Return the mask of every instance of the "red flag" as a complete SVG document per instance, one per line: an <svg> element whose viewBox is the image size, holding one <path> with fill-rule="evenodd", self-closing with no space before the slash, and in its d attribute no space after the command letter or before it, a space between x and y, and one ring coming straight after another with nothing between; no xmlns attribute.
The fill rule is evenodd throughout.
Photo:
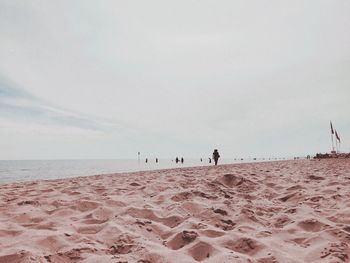
<svg viewBox="0 0 350 263"><path fill-rule="evenodd" d="M334 134L333 125L332 127L332 122L330 120L331 132L333 134Z"/></svg>
<svg viewBox="0 0 350 263"><path fill-rule="evenodd" d="M338 136L336 129L335 132L336 139L340 142L340 139L339 134Z"/></svg>

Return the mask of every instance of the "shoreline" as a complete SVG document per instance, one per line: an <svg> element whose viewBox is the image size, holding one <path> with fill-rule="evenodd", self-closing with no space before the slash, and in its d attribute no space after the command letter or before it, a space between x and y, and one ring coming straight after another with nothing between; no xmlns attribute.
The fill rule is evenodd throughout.
<svg viewBox="0 0 350 263"><path fill-rule="evenodd" d="M0 262L150 262L154 263L169 262L251 262L264 263L281 262L292 263L315 262L345 262L349 260L350 222L350 160L346 159L326 160L286 160L165 169L148 171L98 175L59 179L0 184Z"/></svg>
<svg viewBox="0 0 350 263"><path fill-rule="evenodd" d="M40 179L18 181L6 182L0 182L0 186L5 184L20 183L27 183L40 181L61 180L85 177L98 176L110 175L125 174L130 174L144 172L156 172L164 170L174 170L181 169L194 168L211 167L215 167L214 164L210 164L206 165L197 165L191 166L177 167L149 169L142 170L136 171L130 171L122 172L124 171L119 172L90 174L91 175L82 175L67 177L58 178ZM249 164L254 163L258 164L261 163L276 162L280 162L299 161L304 159L301 159L295 160L289 159L287 160L262 160L241 162L231 163L218 164L218 166L227 166L245 164Z"/></svg>

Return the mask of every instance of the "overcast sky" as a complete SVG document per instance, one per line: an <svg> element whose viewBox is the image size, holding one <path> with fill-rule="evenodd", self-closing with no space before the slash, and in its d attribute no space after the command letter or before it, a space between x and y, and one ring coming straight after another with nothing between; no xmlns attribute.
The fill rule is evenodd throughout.
<svg viewBox="0 0 350 263"><path fill-rule="evenodd" d="M163 1L68 1L0 0L0 159L133 158L137 157L138 150L143 156L172 157L178 155L188 157L209 156L214 148L218 148L222 156L227 158L245 156L290 156L329 151L331 145L329 123L331 119L342 140L342 150L350 150L350 0L293 0Z"/></svg>

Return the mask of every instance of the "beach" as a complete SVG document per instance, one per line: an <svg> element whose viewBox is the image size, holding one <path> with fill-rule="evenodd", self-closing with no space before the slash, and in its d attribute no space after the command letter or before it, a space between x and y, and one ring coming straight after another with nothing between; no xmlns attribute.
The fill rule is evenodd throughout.
<svg viewBox="0 0 350 263"><path fill-rule="evenodd" d="M101 175L64 179L0 184L0 263L19 262L137 262L141 263L160 262L253 262L259 263L350 262L350 159L325 159L321 160L300 160L237 164Z"/></svg>

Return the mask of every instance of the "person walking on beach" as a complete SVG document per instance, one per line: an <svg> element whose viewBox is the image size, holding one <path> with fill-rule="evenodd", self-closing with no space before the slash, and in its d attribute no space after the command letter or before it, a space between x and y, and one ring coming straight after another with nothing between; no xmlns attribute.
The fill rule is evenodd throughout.
<svg viewBox="0 0 350 263"><path fill-rule="evenodd" d="M182 156L181 158L181 162L183 165L184 161L184 158Z"/></svg>
<svg viewBox="0 0 350 263"><path fill-rule="evenodd" d="M177 157L176 156L175 162L178 163L179 162L179 158Z"/></svg>
<svg viewBox="0 0 350 263"><path fill-rule="evenodd" d="M218 162L218 160L220 157L219 153L217 149L214 149L213 156L213 158L214 160L216 166Z"/></svg>

